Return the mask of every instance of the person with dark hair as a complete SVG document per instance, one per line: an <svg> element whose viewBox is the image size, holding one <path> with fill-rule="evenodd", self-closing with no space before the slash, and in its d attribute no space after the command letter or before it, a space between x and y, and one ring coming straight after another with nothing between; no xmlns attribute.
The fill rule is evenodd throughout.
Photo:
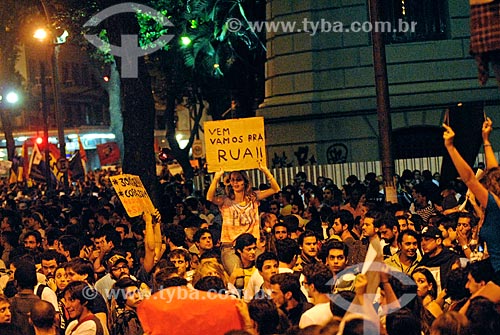
<svg viewBox="0 0 500 335"><path fill-rule="evenodd" d="M260 222L258 210L259 201L268 197L280 191L280 187L267 167L263 166L259 162L259 169L266 177L270 184L271 188L261 191L254 191L248 177L246 171L231 171L224 195L217 196L216 191L220 180L224 173L222 165L220 171L216 172L211 183L206 195L206 199L219 206L220 211L223 219L221 237L221 249L223 264L229 274L231 274L236 265L240 264L233 248L233 244L239 235L246 233L253 235L256 239L260 239Z"/></svg>
<svg viewBox="0 0 500 335"><path fill-rule="evenodd" d="M167 243L169 250L172 250L180 248L186 248L186 234L183 227L179 225L175 224L167 224L164 233Z"/></svg>
<svg viewBox="0 0 500 335"><path fill-rule="evenodd" d="M288 235L287 236L295 240L297 240L302 228L300 226L299 216L292 214L292 215L285 216L282 220L284 225L287 227L287 231Z"/></svg>
<svg viewBox="0 0 500 335"><path fill-rule="evenodd" d="M412 195L414 200L413 204L414 208L413 212L417 214L427 223L430 217L438 213L431 202L431 195L428 189L422 184L415 184L412 190Z"/></svg>
<svg viewBox="0 0 500 335"><path fill-rule="evenodd" d="M299 257L304 265L307 264L314 264L319 262L318 255L318 238L315 232L310 230L306 230L299 236L298 240L299 248L301 249L301 253Z"/></svg>
<svg viewBox="0 0 500 335"><path fill-rule="evenodd" d="M500 329L500 313L493 302L486 298L482 297L476 297L470 300L470 305L465 314L469 321L470 335L497 335Z"/></svg>
<svg viewBox="0 0 500 335"><path fill-rule="evenodd" d="M304 312L313 307L313 304L309 303L306 297L302 291L298 277L290 273L282 273L271 276L271 297L277 307L281 309L285 313L292 325L298 326L301 317Z"/></svg>
<svg viewBox="0 0 500 335"><path fill-rule="evenodd" d="M10 260L10 256L11 252L17 248L18 246L19 233L18 233L14 231L5 231L0 234L0 245L3 249L2 248L1 260L6 264L8 264Z"/></svg>
<svg viewBox="0 0 500 335"><path fill-rule="evenodd" d="M410 275L417 266L418 266L421 259L421 256L418 250L420 242L420 236L415 231L407 229L399 233L397 240L399 251L394 255L383 261L390 266L393 271L398 271Z"/></svg>
<svg viewBox="0 0 500 335"><path fill-rule="evenodd" d="M471 295L475 294L478 290L485 286L493 278L494 274L493 268L489 259L482 260L471 263L468 264L465 269L467 273L467 282L465 286L469 291Z"/></svg>
<svg viewBox="0 0 500 335"><path fill-rule="evenodd" d="M426 267L433 272L439 272L439 276L435 276L438 285L435 289L440 292L442 286L446 283L449 272L453 269L459 267L459 256L450 250L443 248L442 241L442 232L437 228L433 226L427 226L422 231L421 247L424 254L420 262L420 266Z"/></svg>
<svg viewBox="0 0 500 335"><path fill-rule="evenodd" d="M198 280L194 286L195 289L208 292L213 292L221 294L225 294L227 288L224 283L223 279L218 276L206 276Z"/></svg>
<svg viewBox="0 0 500 335"><path fill-rule="evenodd" d="M294 198L292 203L291 214L300 216L301 217L303 216L305 208L304 204L299 196L297 194L297 198Z"/></svg>
<svg viewBox="0 0 500 335"><path fill-rule="evenodd" d="M54 250L46 250L41 255L41 273L44 274L48 281L53 280L57 266L65 261L64 257L61 254ZM52 287L52 285L48 285Z"/></svg>
<svg viewBox="0 0 500 335"><path fill-rule="evenodd" d="M63 234L60 229L56 228L48 228L46 231L46 241L48 250L57 250L58 246L57 247L58 241L58 240Z"/></svg>
<svg viewBox="0 0 500 335"><path fill-rule="evenodd" d="M130 232L129 227L128 225L121 223L119 223L115 225L115 229L119 235L122 242L125 240L129 233Z"/></svg>
<svg viewBox="0 0 500 335"><path fill-rule="evenodd" d="M278 269L279 265L278 258L275 253L269 252L265 252L257 257L256 262L256 267L261 279L262 277L262 282L258 281L254 281L252 285L252 280L250 280L244 291L244 298L245 302L248 302L254 298L270 298L271 294L271 287L270 278L274 275L278 273ZM258 287L258 283L261 283Z"/></svg>
<svg viewBox="0 0 500 335"><path fill-rule="evenodd" d="M94 272L96 273L99 278L103 276L106 270L105 266L104 261L105 256L112 250L117 247L120 246L121 242L120 235L114 229L111 225L105 224L104 227L97 231L94 237L95 249L97 252L97 256L93 261Z"/></svg>
<svg viewBox="0 0 500 335"><path fill-rule="evenodd" d="M347 312L351 304L355 297L355 293L352 291L342 291L337 294L333 295L330 304L330 309L333 315L334 321L340 322Z"/></svg>
<svg viewBox="0 0 500 335"><path fill-rule="evenodd" d="M126 257L124 253L114 249L107 254L104 260L106 265L107 273L103 277L96 281L95 286L96 289L107 301L109 298L108 294L116 281L122 278L126 277L130 277L130 269Z"/></svg>
<svg viewBox="0 0 500 335"><path fill-rule="evenodd" d="M255 263L257 246L256 245L256 238L252 234L248 233L243 233L236 238L234 248L235 254L239 257L242 267L238 267L236 263L230 274L230 282L235 285L236 289L242 290L247 287L249 280L251 276L255 270Z"/></svg>
<svg viewBox="0 0 500 335"><path fill-rule="evenodd" d="M415 282L417 286L417 294L422 303L423 306L431 313L433 317L437 317L442 314L442 310L440 305L436 302L437 296L437 284L435 279L431 272L427 268L419 267L414 270L412 274L412 278Z"/></svg>
<svg viewBox="0 0 500 335"><path fill-rule="evenodd" d="M58 335L59 333L57 325L58 318L57 313L52 305L45 301L41 300L34 303L30 311L30 322L33 324L36 335Z"/></svg>
<svg viewBox="0 0 500 335"><path fill-rule="evenodd" d="M81 245L80 241L76 238L70 235L62 235L58 240L58 247L57 251L65 257L67 261L71 261L74 258L79 257Z"/></svg>
<svg viewBox="0 0 500 335"><path fill-rule="evenodd" d="M290 236L287 225L283 222L282 221L278 221L272 228L272 233L276 242L279 240L285 239L290 237Z"/></svg>
<svg viewBox="0 0 500 335"><path fill-rule="evenodd" d="M14 280L18 292L11 300L12 323L18 327L26 335L34 335L34 330L33 326L29 324L28 319L31 307L35 302L41 300L38 296L34 294L34 288L37 283L36 267L34 263L22 260L18 260L15 264Z"/></svg>
<svg viewBox="0 0 500 335"><path fill-rule="evenodd" d="M105 335L110 335L107 327L108 309L105 300L101 294L94 288L95 278L93 266L91 262L87 260L79 258L75 258L65 264L65 270L69 283L64 292L66 292L72 282L85 282L89 288L87 289L92 291L94 299L89 307L90 310L101 322Z"/></svg>
<svg viewBox="0 0 500 335"><path fill-rule="evenodd" d="M446 296L449 298L446 300L447 304L443 308L444 311L459 311L460 309L466 302L469 297L469 293L466 287L467 281L467 272L462 268L458 268L451 271L448 276L447 281L444 288L446 291Z"/></svg>
<svg viewBox="0 0 500 335"><path fill-rule="evenodd" d="M472 247L471 242L473 238L473 231L477 225L478 220L474 214L467 212L459 212L457 215L457 238L456 236L458 252L461 257L465 257L470 259L472 254L471 247Z"/></svg>
<svg viewBox="0 0 500 335"><path fill-rule="evenodd" d="M297 258L299 251L300 250L296 241L289 238L284 239L276 241L276 254L278 261L278 273L293 273L293 267ZM258 270L252 274L252 275L245 291L245 295L246 301L250 301L253 297L258 289L261 287L264 282L264 280Z"/></svg>
<svg viewBox="0 0 500 335"><path fill-rule="evenodd" d="M271 200L269 203L269 212L277 216L275 217L280 217L280 202L277 200Z"/></svg>
<svg viewBox="0 0 500 335"><path fill-rule="evenodd" d="M195 233L193 237L193 241L195 245L199 255L201 255L206 252L212 250L214 246L213 241L213 237L212 232L208 229L204 228L206 229L198 229Z"/></svg>
<svg viewBox="0 0 500 335"><path fill-rule="evenodd" d="M455 219L452 215L443 216L437 220L436 227L441 230L443 238L442 243L443 247L453 251L457 250L457 223Z"/></svg>
<svg viewBox="0 0 500 335"><path fill-rule="evenodd" d="M456 148L453 143L455 135L454 131L448 126L443 124L445 131L443 135L445 146L461 178L483 208L485 208L485 215L483 223L479 233L481 239L487 244L489 257L492 265L495 271L495 275L492 281L475 294L485 296L496 302L500 301L500 231L499 227L500 209L499 203L500 189L500 169L490 141L490 134L493 129L493 125L491 119L486 117L482 127L482 133L487 169L481 181L476 177L472 169L462 157Z"/></svg>
<svg viewBox="0 0 500 335"><path fill-rule="evenodd" d="M42 251L42 238L41 234L37 231L28 231L23 235L22 239L24 244L24 247L32 251L35 251L40 252L41 249Z"/></svg>
<svg viewBox="0 0 500 335"><path fill-rule="evenodd" d="M266 299L253 299L248 306L248 312L251 320L253 320L255 324L255 329L258 335L269 335L284 332L286 329L279 330L280 322L280 315L278 309L272 300Z"/></svg>
<svg viewBox="0 0 500 335"><path fill-rule="evenodd" d="M190 253L184 249L173 249L168 255L168 259L176 266L178 275L183 278L184 278L189 282L191 282L194 271L191 271L189 268L191 257Z"/></svg>
<svg viewBox="0 0 500 335"><path fill-rule="evenodd" d="M307 291L310 299L311 297L314 306L303 314L299 323L299 327L302 329L310 325L314 325L315 324L324 326L333 319L333 316L330 309L330 294L332 291L332 280L333 274L327 266L321 263L307 264L303 269L304 280L303 285Z"/></svg>
<svg viewBox="0 0 500 335"><path fill-rule="evenodd" d="M105 335L105 327L97 316L92 313L91 309L91 305L93 305L92 292L87 283L80 281L71 282L64 290L63 294L65 301L65 306L70 318L73 319L68 325L66 329L66 334L77 335Z"/></svg>
<svg viewBox="0 0 500 335"><path fill-rule="evenodd" d="M384 259L386 259L397 253L399 250L397 239L400 232L399 225L398 221L393 214L387 211L383 215L382 221L379 229L379 233L380 237L386 244L383 248Z"/></svg>
<svg viewBox="0 0 500 335"><path fill-rule="evenodd" d="M346 244L340 241L334 240L328 240L323 246L321 251L323 263L328 267L333 274L333 278L336 279L337 274L345 269L347 264L346 262L348 254L348 248Z"/></svg>
<svg viewBox="0 0 500 335"><path fill-rule="evenodd" d="M11 323L12 318L11 307L9 300L6 296L0 293L0 334L5 335L24 335L18 327Z"/></svg>
<svg viewBox="0 0 500 335"><path fill-rule="evenodd" d="M338 335L376 335L380 334L380 330L378 325L374 321L369 319L365 316L357 314L350 314L343 319L339 326Z"/></svg>
<svg viewBox="0 0 500 335"><path fill-rule="evenodd" d="M415 316L411 311L406 308L402 308L387 315L386 320L386 325L387 335L399 335L403 334L408 335L421 335L422 329L421 323L420 319Z"/></svg>
<svg viewBox="0 0 500 335"><path fill-rule="evenodd" d="M286 190L282 190L279 194L279 200L281 204L281 208L277 217L283 217L289 215L291 215L293 198L292 193Z"/></svg>
<svg viewBox="0 0 500 335"><path fill-rule="evenodd" d="M139 288L140 284L129 277L124 277L115 282L112 288L117 306L119 311L112 325L110 335L142 335L144 331L143 330L137 314L137 307L142 302L143 297Z"/></svg>

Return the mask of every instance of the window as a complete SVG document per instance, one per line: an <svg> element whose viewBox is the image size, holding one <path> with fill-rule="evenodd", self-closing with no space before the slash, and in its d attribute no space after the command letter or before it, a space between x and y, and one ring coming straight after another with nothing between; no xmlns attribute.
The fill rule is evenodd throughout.
<svg viewBox="0 0 500 335"><path fill-rule="evenodd" d="M392 32L386 33L385 38L386 43L396 43L411 42L433 40L439 40L447 38L448 20L447 0L381 0L381 20L391 22ZM414 30L410 29L413 22Z"/></svg>
<svg viewBox="0 0 500 335"><path fill-rule="evenodd" d="M430 157L442 156L445 152L442 138L443 134L443 131L441 127L433 126L415 126L413 127L402 128L393 131L392 136L393 155L395 159Z"/></svg>

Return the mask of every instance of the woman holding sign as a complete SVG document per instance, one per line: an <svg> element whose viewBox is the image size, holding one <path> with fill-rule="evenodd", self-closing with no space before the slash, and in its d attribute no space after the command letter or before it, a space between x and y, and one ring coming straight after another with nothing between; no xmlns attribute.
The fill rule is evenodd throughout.
<svg viewBox="0 0 500 335"><path fill-rule="evenodd" d="M245 171L234 171L230 173L229 179L229 183L226 187L224 195L216 196L217 185L224 173L222 169L215 174L207 193L206 199L219 206L222 218L221 249L222 261L226 270L230 275L235 268L241 267L240 260L234 251L234 242L238 236L244 233L249 233L258 239L260 234L260 219L258 211L259 201L280 191L280 187L267 167L263 166L259 162L259 169L267 178L270 184L271 188L263 191L254 191Z"/></svg>

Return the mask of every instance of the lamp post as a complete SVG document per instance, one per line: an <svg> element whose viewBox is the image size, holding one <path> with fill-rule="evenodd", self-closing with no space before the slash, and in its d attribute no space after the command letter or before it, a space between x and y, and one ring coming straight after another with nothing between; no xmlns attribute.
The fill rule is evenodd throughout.
<svg viewBox="0 0 500 335"><path fill-rule="evenodd" d="M43 29L38 29L33 36L40 41L46 40L49 35L52 39L51 43L52 49L52 67L53 81L52 79L54 98L54 107L56 123L57 127L60 157L57 163L58 168L63 174L63 187L66 194L69 188L68 171L67 169L68 165L66 158L66 149L64 131L64 125L63 114L60 105L60 91L59 70L58 66L59 62L59 57L60 45L65 43L67 35L67 31L63 31L62 35L58 36L52 30L50 34ZM44 106L43 108L44 126L44 135L46 139L45 157L47 162L50 162L48 143L48 112ZM42 81L42 100L43 102L44 84ZM47 22L49 22L49 17L47 11L46 14ZM50 191L50 177L47 181ZM44 67L42 64L41 71L46 72Z"/></svg>

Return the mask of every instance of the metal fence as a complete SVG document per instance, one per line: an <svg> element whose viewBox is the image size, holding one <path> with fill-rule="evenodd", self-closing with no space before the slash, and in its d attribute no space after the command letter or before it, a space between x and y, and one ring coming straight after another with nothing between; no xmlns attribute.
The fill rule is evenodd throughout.
<svg viewBox="0 0 500 335"><path fill-rule="evenodd" d="M335 184L339 186L344 185L348 176L355 175L362 180L368 172L375 172L378 176L382 174L381 161L370 161L366 162L358 162L337 164L313 165L295 167L270 169L279 185L283 187L293 183L294 176L300 171L306 172L309 181L316 183L317 177L321 176L332 179ZM442 157L426 157L424 158L416 158L395 160L395 173L399 175L406 169L412 170L430 170L433 174L441 170ZM259 170L250 170L248 173L253 185L256 186L267 182L265 177ZM194 183L197 189L204 189L205 185L202 176L195 177ZM476 160L476 166L478 162L484 162L484 154L480 153ZM497 158L498 160L498 153L496 153Z"/></svg>

